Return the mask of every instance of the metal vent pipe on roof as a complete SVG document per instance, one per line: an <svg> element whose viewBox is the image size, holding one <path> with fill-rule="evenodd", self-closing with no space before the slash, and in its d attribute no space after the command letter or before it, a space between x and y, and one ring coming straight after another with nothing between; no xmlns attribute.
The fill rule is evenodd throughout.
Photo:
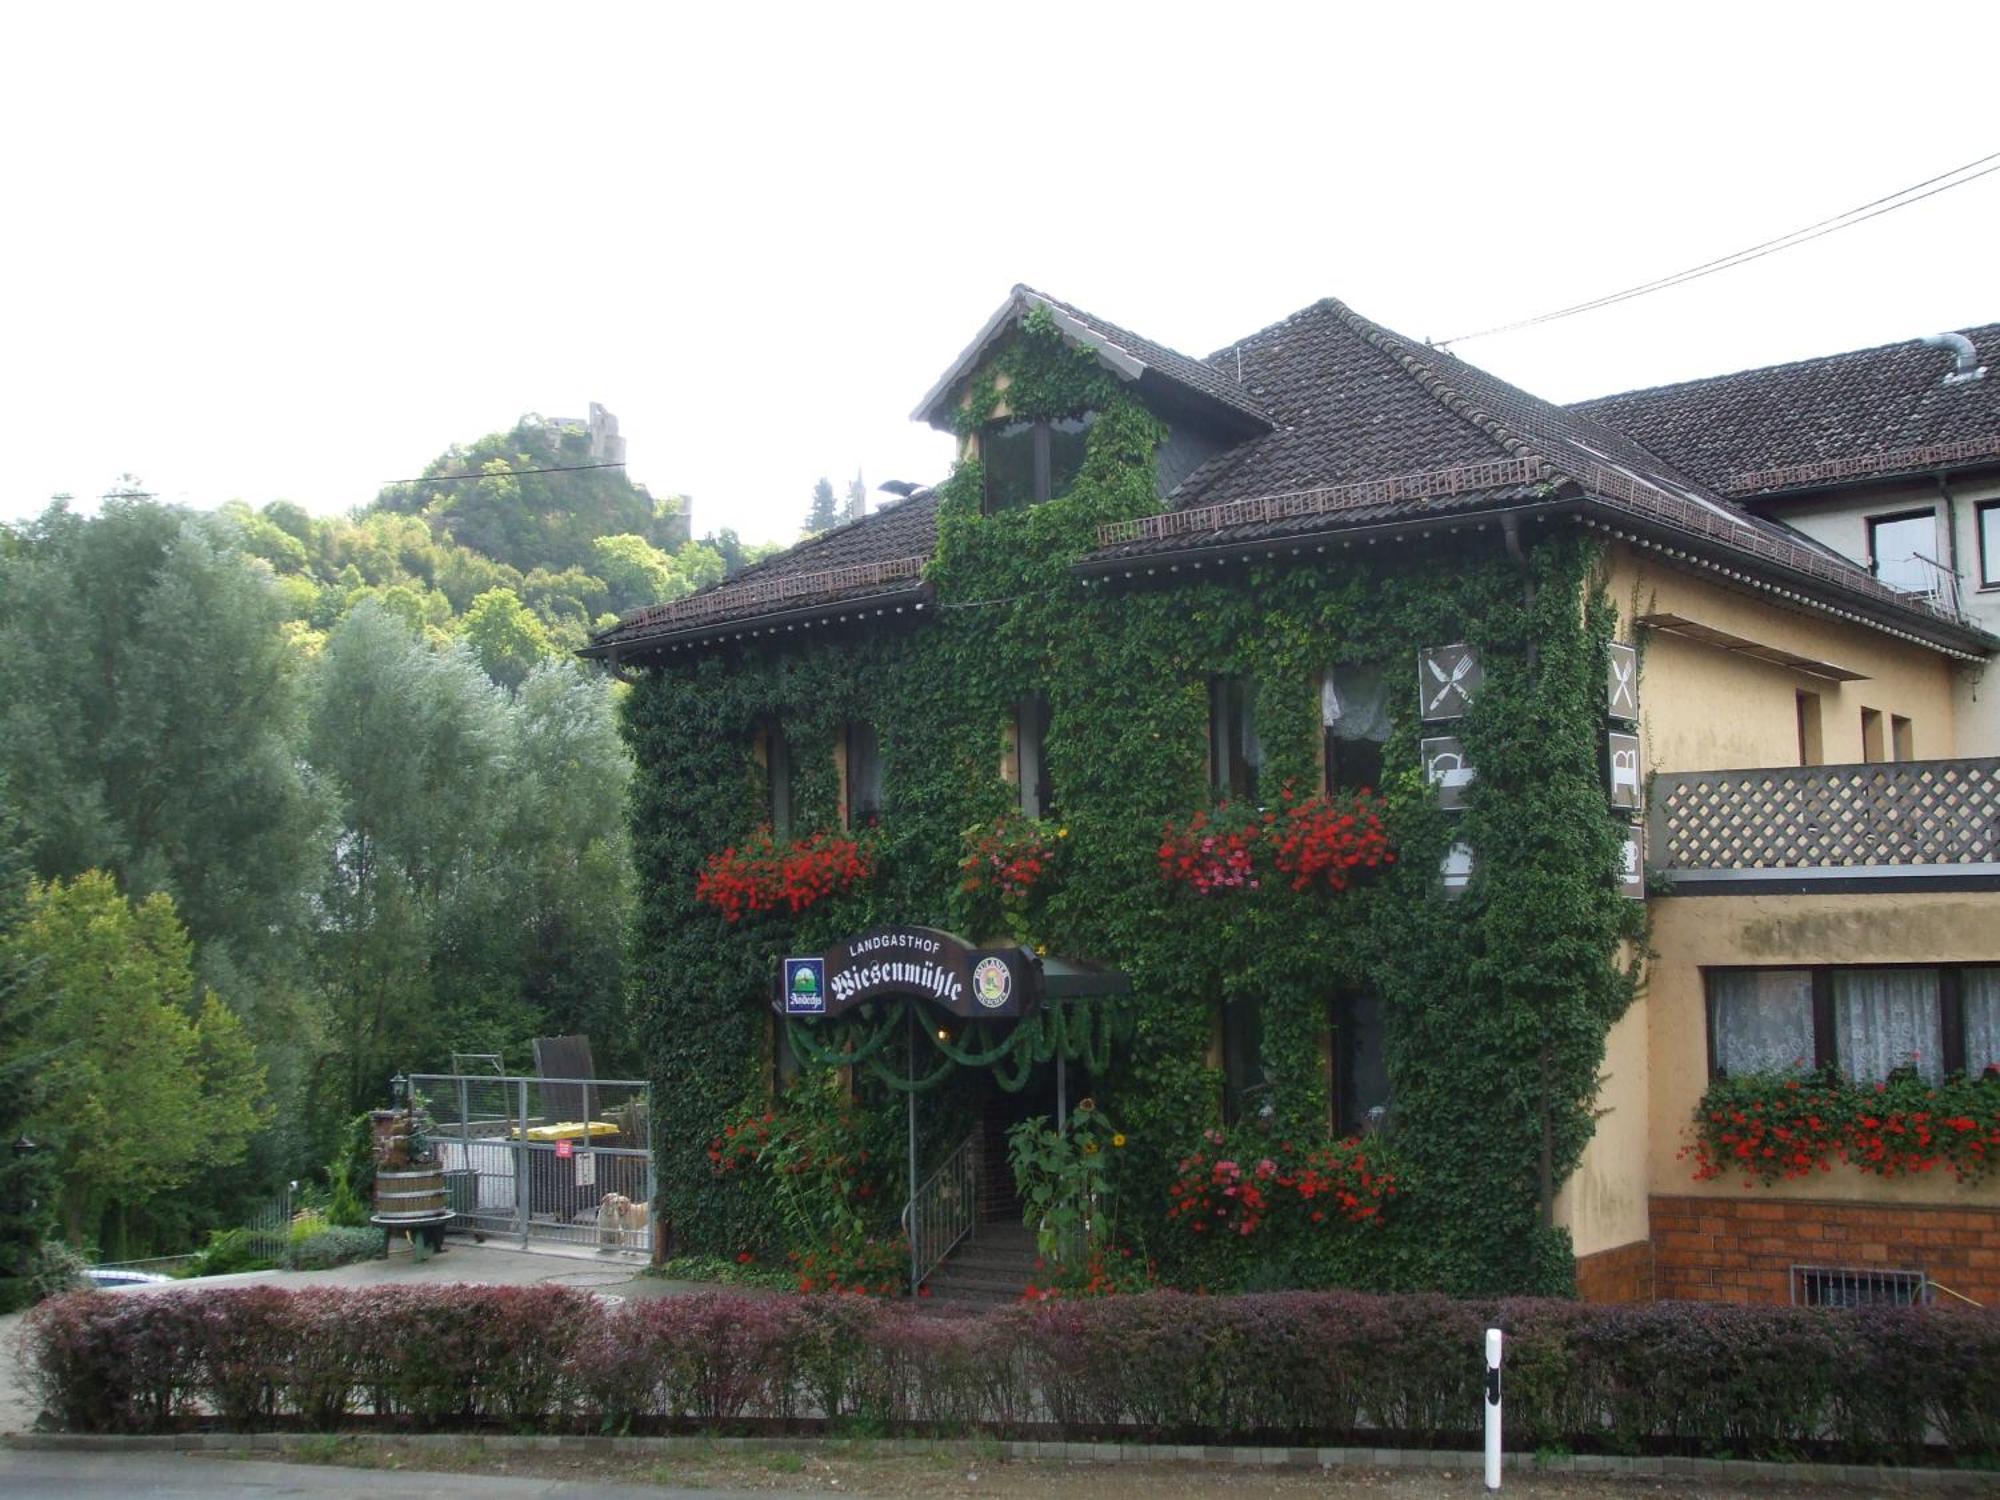
<svg viewBox="0 0 2000 1500"><path fill-rule="evenodd" d="M1987 373L1986 368L1978 362L1978 353L1971 340L1959 333L1946 332L1923 337L1920 342L1926 347L1950 349L1955 357L1955 367L1943 379L1948 386L1982 379Z"/></svg>

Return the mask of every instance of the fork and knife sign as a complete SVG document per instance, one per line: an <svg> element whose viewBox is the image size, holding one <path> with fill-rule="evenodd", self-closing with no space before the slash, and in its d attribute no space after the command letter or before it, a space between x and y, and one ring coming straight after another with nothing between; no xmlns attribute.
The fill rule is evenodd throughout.
<svg viewBox="0 0 2000 1500"><path fill-rule="evenodd" d="M1448 673L1440 664L1436 654L1425 655L1424 664L1437 685L1434 693L1429 693L1429 684L1424 710L1426 716L1433 716L1454 697L1457 701L1453 706L1461 709L1470 706L1470 691L1467 682L1478 669L1477 657L1468 650L1458 657Z"/></svg>

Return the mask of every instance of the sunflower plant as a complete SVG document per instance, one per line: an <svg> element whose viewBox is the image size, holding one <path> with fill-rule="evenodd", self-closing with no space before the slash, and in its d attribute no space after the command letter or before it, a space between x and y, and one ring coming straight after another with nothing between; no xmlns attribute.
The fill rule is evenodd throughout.
<svg viewBox="0 0 2000 1500"><path fill-rule="evenodd" d="M1008 1132L1010 1159L1027 1224L1036 1231L1038 1251L1045 1264L1086 1260L1094 1247L1113 1243L1113 1164L1129 1139L1088 1096L1080 1101L1060 1127L1043 1115L1020 1122Z"/></svg>

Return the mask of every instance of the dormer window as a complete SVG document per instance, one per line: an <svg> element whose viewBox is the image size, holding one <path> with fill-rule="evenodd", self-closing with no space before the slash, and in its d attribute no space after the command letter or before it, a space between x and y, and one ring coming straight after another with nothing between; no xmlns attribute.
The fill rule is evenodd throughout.
<svg viewBox="0 0 2000 1500"><path fill-rule="evenodd" d="M1081 469L1094 414L1087 413L1074 419L998 422L987 425L982 435L981 452L985 485L984 509L988 513L1043 502L1066 491Z"/></svg>

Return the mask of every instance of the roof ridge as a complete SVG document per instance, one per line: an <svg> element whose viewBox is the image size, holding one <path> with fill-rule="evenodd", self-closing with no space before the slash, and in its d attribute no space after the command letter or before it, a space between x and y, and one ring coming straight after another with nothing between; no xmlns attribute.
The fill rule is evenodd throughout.
<svg viewBox="0 0 2000 1500"><path fill-rule="evenodd" d="M1498 417L1479 406L1408 349L1402 337L1363 316L1337 298L1327 297L1314 306L1324 305L1353 333L1402 367L1434 400L1499 445L1510 456L1535 460L1575 481L1578 477L1516 432Z"/></svg>
<svg viewBox="0 0 2000 1500"><path fill-rule="evenodd" d="M1562 404L1569 410L1591 407L1602 403L1687 389L1739 378L1793 370L1834 360L1879 355L1911 345L1920 345L1925 335L1915 335L1907 338L1853 348L1833 350L1800 358L1744 367L1686 379L1610 392ZM2000 322L1989 322L1942 330L1968 336L1980 333L2000 334Z"/></svg>

